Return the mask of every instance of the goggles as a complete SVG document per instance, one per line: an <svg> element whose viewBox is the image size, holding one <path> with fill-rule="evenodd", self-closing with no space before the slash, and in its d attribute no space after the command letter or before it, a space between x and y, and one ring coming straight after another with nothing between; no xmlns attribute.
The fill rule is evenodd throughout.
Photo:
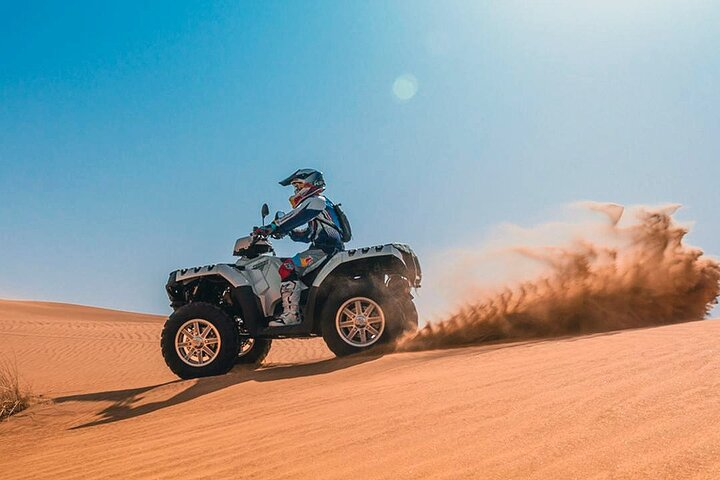
<svg viewBox="0 0 720 480"><path fill-rule="evenodd" d="M306 187L306 183L305 181L300 179L295 179L297 180L292 180L290 184L294 187L296 193Z"/></svg>

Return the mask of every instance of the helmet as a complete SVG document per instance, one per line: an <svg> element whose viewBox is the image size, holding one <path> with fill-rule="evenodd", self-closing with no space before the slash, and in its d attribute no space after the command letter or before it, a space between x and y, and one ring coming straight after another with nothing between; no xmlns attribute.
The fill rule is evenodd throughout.
<svg viewBox="0 0 720 480"><path fill-rule="evenodd" d="M288 186L292 184L295 188L295 192L289 199L290 203L293 208L310 196L318 194L323 191L325 187L325 183L322 172L312 169L300 169L278 183L284 186Z"/></svg>

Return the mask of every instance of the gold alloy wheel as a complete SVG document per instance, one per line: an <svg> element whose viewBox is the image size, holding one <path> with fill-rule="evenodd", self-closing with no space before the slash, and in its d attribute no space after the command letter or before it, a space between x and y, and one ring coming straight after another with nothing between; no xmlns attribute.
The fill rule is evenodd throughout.
<svg viewBox="0 0 720 480"><path fill-rule="evenodd" d="M344 342L354 347L360 348L370 346L379 340L383 333L385 328L385 318L383 310L378 303L371 299L366 297L354 297L344 302L339 308L336 314L335 323L337 331Z"/></svg>
<svg viewBox="0 0 720 480"><path fill-rule="evenodd" d="M178 331L175 337L175 349L180 359L185 363L193 367L201 367L209 364L218 356L221 345L221 340L219 332L213 324L203 319L191 319L184 323Z"/></svg>

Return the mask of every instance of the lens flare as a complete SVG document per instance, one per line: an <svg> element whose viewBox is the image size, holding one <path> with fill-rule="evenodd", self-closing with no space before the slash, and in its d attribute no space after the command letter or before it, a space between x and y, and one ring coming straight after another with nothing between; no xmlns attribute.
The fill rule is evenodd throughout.
<svg viewBox="0 0 720 480"><path fill-rule="evenodd" d="M416 77L410 73L406 73L396 78L392 88L394 96L401 101L408 101L414 97L418 90L418 81Z"/></svg>

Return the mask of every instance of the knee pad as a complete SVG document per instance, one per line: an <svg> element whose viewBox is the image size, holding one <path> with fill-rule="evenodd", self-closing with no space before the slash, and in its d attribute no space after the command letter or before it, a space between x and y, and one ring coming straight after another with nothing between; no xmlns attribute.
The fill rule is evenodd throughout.
<svg viewBox="0 0 720 480"><path fill-rule="evenodd" d="M281 265L279 269L279 273L282 281L286 281L295 280L297 276L295 269L295 265L292 259L286 259Z"/></svg>

